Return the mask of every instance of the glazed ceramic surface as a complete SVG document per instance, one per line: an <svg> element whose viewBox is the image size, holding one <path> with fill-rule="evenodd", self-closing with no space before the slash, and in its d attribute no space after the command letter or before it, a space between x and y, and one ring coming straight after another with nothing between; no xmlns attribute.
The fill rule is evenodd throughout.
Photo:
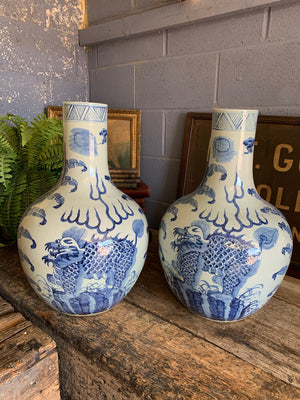
<svg viewBox="0 0 300 400"><path fill-rule="evenodd" d="M18 231L18 246L21 263L27 277L34 290L51 306L64 313L82 315L98 313L108 310L120 301L134 285L142 269L145 260L148 243L148 229L146 219L140 207L131 199L114 186L109 174L107 159L107 104L66 102L63 106L65 159L63 172L57 185L33 204L25 213L20 223Z"/></svg>
<svg viewBox="0 0 300 400"><path fill-rule="evenodd" d="M292 250L292 238L290 229L284 216L273 206L260 198L254 186L252 168L255 132L258 112L250 110L239 110L217 109L213 113L209 160L203 181L194 192L181 198L171 205L162 219L159 234L159 249L161 262L170 287L183 304L195 312L206 318L223 321L232 321L241 319L260 309L270 298L280 285L290 262Z"/></svg>

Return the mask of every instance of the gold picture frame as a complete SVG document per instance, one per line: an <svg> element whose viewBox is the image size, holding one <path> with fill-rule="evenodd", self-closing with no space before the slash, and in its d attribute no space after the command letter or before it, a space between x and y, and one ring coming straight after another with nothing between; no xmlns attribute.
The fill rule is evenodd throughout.
<svg viewBox="0 0 300 400"><path fill-rule="evenodd" d="M62 120L63 119L62 110L62 106L49 106L47 107L47 111L46 113L48 118L57 118Z"/></svg>
<svg viewBox="0 0 300 400"><path fill-rule="evenodd" d="M141 134L141 110L119 109L108 109L108 156L109 166L111 173L119 171L136 171L138 177L140 177L140 156Z"/></svg>
<svg viewBox="0 0 300 400"><path fill-rule="evenodd" d="M109 167L112 177L122 178L123 175L125 180L125 178L140 178L140 157L141 135L141 110L129 109L108 109L108 157ZM50 118L57 118L62 119L62 106L47 106L47 116Z"/></svg>

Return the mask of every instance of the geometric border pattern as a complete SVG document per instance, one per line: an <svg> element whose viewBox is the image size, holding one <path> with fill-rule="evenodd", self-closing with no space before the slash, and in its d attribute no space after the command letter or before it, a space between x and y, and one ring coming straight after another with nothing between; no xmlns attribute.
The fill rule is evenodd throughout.
<svg viewBox="0 0 300 400"><path fill-rule="evenodd" d="M256 126L258 114L258 111L246 111L242 110L230 111L220 111L214 110L213 114L212 123L212 129L216 130L235 131L239 131L252 132L256 130Z"/></svg>
<svg viewBox="0 0 300 400"><path fill-rule="evenodd" d="M99 105L92 105L84 103L80 104L80 103L75 104L69 103L71 104L63 104L63 112L64 120L71 121L99 122L107 122L107 106Z"/></svg>

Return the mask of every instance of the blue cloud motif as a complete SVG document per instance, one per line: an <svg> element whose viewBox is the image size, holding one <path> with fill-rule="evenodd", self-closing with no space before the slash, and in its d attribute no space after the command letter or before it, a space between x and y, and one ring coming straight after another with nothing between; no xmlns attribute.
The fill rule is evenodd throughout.
<svg viewBox="0 0 300 400"><path fill-rule="evenodd" d="M69 146L71 150L82 155L88 156L92 154L97 155L97 148L96 139L95 137L89 130L81 128L73 128L71 131Z"/></svg>
<svg viewBox="0 0 300 400"><path fill-rule="evenodd" d="M254 138L250 137L249 138L243 141L243 145L247 148L246 149L244 152L244 154L248 154L253 152L254 144Z"/></svg>
<svg viewBox="0 0 300 400"><path fill-rule="evenodd" d="M212 150L212 154L216 161L219 162L227 162L231 160L236 153L233 141L226 137L220 136L215 138L213 143Z"/></svg>
<svg viewBox="0 0 300 400"><path fill-rule="evenodd" d="M107 142L107 129L103 128L99 133L99 135L101 139L100 145L101 144L103 144Z"/></svg>
<svg viewBox="0 0 300 400"><path fill-rule="evenodd" d="M261 249L269 250L270 249L275 245L278 239L279 234L277 229L275 228L263 227L258 229L257 229L254 234L255 239L257 240Z"/></svg>

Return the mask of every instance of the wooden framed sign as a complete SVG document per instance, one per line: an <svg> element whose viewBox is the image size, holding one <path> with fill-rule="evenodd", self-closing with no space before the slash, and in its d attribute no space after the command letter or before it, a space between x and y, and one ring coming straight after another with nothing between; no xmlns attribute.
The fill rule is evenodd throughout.
<svg viewBox="0 0 300 400"><path fill-rule="evenodd" d="M287 274L300 278L300 117L264 116L258 116L253 166L254 181L258 192L262 198L276 206L285 216L292 230L294 246L291 265ZM211 129L211 122L212 114L204 113L188 113L187 115L182 155L177 198L191 192L200 184L205 172Z"/></svg>

